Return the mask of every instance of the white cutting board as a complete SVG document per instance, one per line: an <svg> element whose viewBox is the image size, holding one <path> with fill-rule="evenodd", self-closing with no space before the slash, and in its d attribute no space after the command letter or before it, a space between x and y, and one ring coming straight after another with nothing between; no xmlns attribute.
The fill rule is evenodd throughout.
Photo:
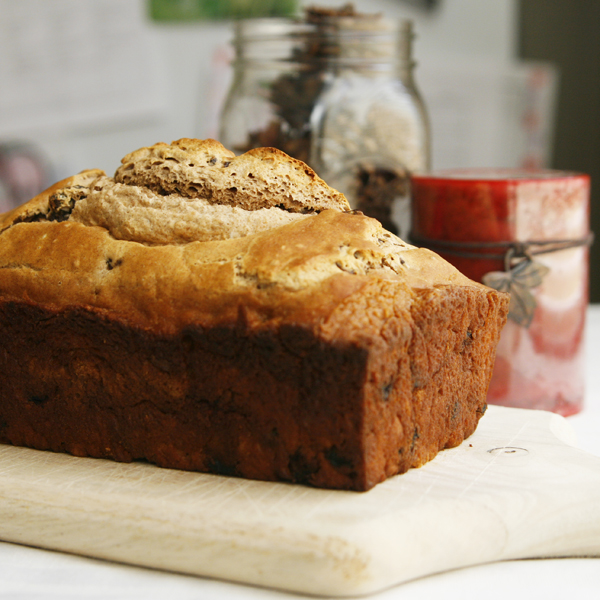
<svg viewBox="0 0 600 600"><path fill-rule="evenodd" d="M346 596L371 593L423 575L491 561L529 557L600 556L600 459L570 446L573 434L564 418L546 412L490 407L475 434L458 448L441 452L434 461L379 485L367 493L330 491L162 469L146 464L122 464L0 445L0 539L9 541L151 567L319 595Z"/></svg>

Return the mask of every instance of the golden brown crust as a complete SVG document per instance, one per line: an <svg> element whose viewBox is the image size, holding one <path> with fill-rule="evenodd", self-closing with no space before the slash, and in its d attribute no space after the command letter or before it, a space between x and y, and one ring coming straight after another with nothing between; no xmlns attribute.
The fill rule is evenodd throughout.
<svg viewBox="0 0 600 600"><path fill-rule="evenodd" d="M432 252L400 243L392 244L385 239L398 239L383 230L377 221L360 215L326 211L319 215L256 235L217 242L196 242L181 246L168 245L155 247L113 239L105 229L69 222L18 223L0 234L0 297L24 297L35 302L59 307L88 306L111 310L139 326L176 330L190 320L214 323L236 311L238 302L253 305L262 311L306 311L305 303L314 310L327 310L343 296L331 297L333 288L339 294L350 293L363 286L372 277L397 280L412 288L455 285L482 287L469 280Z"/></svg>

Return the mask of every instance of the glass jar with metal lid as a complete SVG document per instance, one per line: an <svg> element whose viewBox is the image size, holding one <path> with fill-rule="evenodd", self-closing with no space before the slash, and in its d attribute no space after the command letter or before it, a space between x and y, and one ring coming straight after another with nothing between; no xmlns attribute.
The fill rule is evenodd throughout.
<svg viewBox="0 0 600 600"><path fill-rule="evenodd" d="M426 112L413 80L412 25L409 21L389 21L378 15L357 15L352 10L332 11L308 10L305 20L268 19L241 21L236 25L234 44L236 52L233 82L221 116L220 139L225 146L239 153L259 146L276 147L310 165L327 183L345 193L352 207L378 219L390 231L406 237L410 223L409 180L410 174L426 171L429 166L429 134Z"/></svg>

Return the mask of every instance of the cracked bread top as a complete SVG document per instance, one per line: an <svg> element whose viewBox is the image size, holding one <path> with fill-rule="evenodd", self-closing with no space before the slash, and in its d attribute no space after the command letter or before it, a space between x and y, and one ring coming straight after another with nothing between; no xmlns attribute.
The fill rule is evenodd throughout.
<svg viewBox="0 0 600 600"><path fill-rule="evenodd" d="M112 179L99 170L86 171L53 188L50 194L40 196L0 221L0 229L15 221L34 220L69 220L92 226L103 226L116 238L152 245L177 244L242 237L298 220L326 209L350 210L345 196L331 188L306 165L276 149L260 148L237 157L214 140L181 139L169 145L161 143L127 154Z"/></svg>
<svg viewBox="0 0 600 600"><path fill-rule="evenodd" d="M326 209L349 210L349 205L344 195L328 186L309 166L274 148L259 148L251 150L237 157L215 140L180 139L169 145L162 143L135 151L122 159L122 166L115 172L115 182L144 187L161 195L175 194L187 198L204 198L212 204L235 206L247 210L277 207L293 212L307 213Z"/></svg>
<svg viewBox="0 0 600 600"><path fill-rule="evenodd" d="M117 239L135 241L149 245L183 244L195 241L221 240L247 236L305 218L309 215L273 207L247 210L237 206L214 204L203 198L187 198L176 194L160 195L146 187L119 183L102 175L90 186L88 194L74 205L70 220L88 225L95 225L105 228Z"/></svg>
<svg viewBox="0 0 600 600"><path fill-rule="evenodd" d="M208 326L241 320L256 325L272 319L310 325L321 321L346 299L378 280L386 280L395 286L399 304L415 301L415 290L453 285L473 287L495 293L468 279L434 253L408 245L384 229L376 220L347 211L345 199L306 169L296 170L298 161L283 159L286 155L269 149L236 158L214 141L181 140L171 146L157 145L127 155L113 180L100 171L87 171L56 184L23 206L0 216L0 297L64 308L75 306L120 315L126 322L171 334L191 325ZM253 185L237 182L239 201L252 209L234 206L220 174L211 179L213 165L202 165L183 179L194 183L204 196L191 197L190 187L180 183L193 162L211 162L213 156L220 162L225 157L236 165L236 177L245 172L238 165L252 165ZM278 188L271 178L288 173L284 188ZM333 209L326 204L335 197L340 203ZM254 186L259 179L264 183L260 195ZM185 152L194 157L182 168ZM157 154L162 155L162 164L152 164ZM180 162L168 160L172 153Z"/></svg>

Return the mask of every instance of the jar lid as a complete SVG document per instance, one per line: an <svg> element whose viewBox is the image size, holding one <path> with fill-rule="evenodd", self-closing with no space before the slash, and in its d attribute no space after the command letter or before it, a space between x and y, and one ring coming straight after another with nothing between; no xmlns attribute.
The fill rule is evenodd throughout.
<svg viewBox="0 0 600 600"><path fill-rule="evenodd" d="M430 185L451 184L455 182L499 182L506 183L510 182L539 181L558 180L578 178L589 179L589 175L582 173L569 171L548 169L491 168L467 168L465 169L447 169L419 175L412 175L413 182L423 185Z"/></svg>
<svg viewBox="0 0 600 600"><path fill-rule="evenodd" d="M376 15L332 16L324 17L317 22L309 22L296 19L275 18L249 19L238 21L235 25L235 36L233 43L236 49L236 61L287 61L297 63L334 63L339 66L373 65L404 62L412 66L411 44L414 36L411 20L392 20Z"/></svg>

